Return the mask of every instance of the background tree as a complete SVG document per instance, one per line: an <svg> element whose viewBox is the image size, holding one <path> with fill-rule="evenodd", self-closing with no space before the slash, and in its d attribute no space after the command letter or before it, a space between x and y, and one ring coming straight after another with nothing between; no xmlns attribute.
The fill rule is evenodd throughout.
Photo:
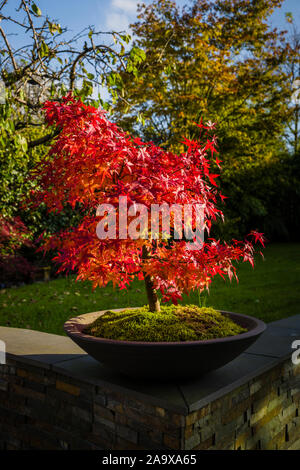
<svg viewBox="0 0 300 470"><path fill-rule="evenodd" d="M113 101L122 92L119 73L115 70L119 67L130 74L136 74L136 64L143 59L144 53L136 48L135 52L126 53L125 48L130 39L128 35L117 32L98 32L91 26L72 36L67 28L43 14L38 5L31 0L22 0L17 3L14 16L6 14L7 0L2 0L0 4L0 45L2 93L5 89L7 94L0 105L0 156L1 160L0 175L0 212L8 217L18 213L20 200L34 185L34 181L26 179L27 172L47 151L46 147L59 132L46 128L40 109L46 98L60 99L68 90L88 101L108 108L108 104L103 101L99 93L99 86L105 86L110 93ZM18 36L21 36L23 45L19 46Z"/></svg>
<svg viewBox="0 0 300 470"><path fill-rule="evenodd" d="M175 3L168 0L140 6L139 21L132 26L136 38L133 48L139 46L147 52L147 60L141 64L138 86L130 80L126 73L120 72L126 81L126 98L131 104L130 115L124 117L123 112L126 108L126 101L118 102L120 109L119 119L127 126L135 126L134 115L141 112L146 123L139 130L165 144L176 143L187 130L192 138L194 130L193 122L203 116L212 120L217 119L222 146L225 151L224 160L238 153L238 157L257 155L261 149L269 152L270 142L278 144L277 138L282 134L282 123L287 111L282 104L284 95L289 92L286 82L287 76L282 69L289 52L283 33L268 28L267 19L282 0L263 0L252 2L242 0L212 1L196 1L190 9L186 8L180 13ZM257 148L252 148L255 139ZM243 143L243 154L239 147Z"/></svg>
<svg viewBox="0 0 300 470"><path fill-rule="evenodd" d="M126 86L126 102L118 100L114 108L117 119L124 128L164 146L171 146L178 151L182 134L194 137L193 121L199 122L201 116L218 123L219 146L224 164L221 179L223 192L229 197L226 212L228 224L224 227L230 236L246 233L255 220L264 225L270 209L266 202L269 198L261 182L254 176L256 172L262 175L261 164L267 170L274 158L280 161L286 150L284 139L285 130L291 119L289 103L292 91L286 64L294 60L297 53L288 42L286 33L269 27L268 20L275 8L281 6L282 0L260 0L256 1L234 0L210 1L200 0L180 11L174 2L167 0L155 1L150 5L140 5L138 22L132 25L135 41L133 47L139 47L145 50L147 58L139 67L139 77L134 84L126 72L119 71ZM135 115L140 115L140 124L136 123Z"/></svg>
<svg viewBox="0 0 300 470"><path fill-rule="evenodd" d="M288 97L288 104L290 111L290 118L288 123L287 123L286 138L288 145L292 154L298 155L300 150L300 32L295 22L291 13L286 13L286 19L290 26L290 31L289 40L290 46L294 53L289 56L289 60L286 62L285 67L286 72L289 78L289 85L293 95Z"/></svg>

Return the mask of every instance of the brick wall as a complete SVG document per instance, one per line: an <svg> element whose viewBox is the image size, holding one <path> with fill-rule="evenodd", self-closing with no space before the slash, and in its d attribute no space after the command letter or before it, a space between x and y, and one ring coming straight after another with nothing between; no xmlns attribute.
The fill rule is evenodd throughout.
<svg viewBox="0 0 300 470"><path fill-rule="evenodd" d="M190 413L179 413L137 399L123 393L110 390L107 386L94 385L53 371L47 368L30 365L20 359L9 358L6 365L0 365L0 449L194 449L300 449L300 430L299 421L300 393L299 389L300 373L300 366L293 366L291 360L280 361L274 367L221 397Z"/></svg>

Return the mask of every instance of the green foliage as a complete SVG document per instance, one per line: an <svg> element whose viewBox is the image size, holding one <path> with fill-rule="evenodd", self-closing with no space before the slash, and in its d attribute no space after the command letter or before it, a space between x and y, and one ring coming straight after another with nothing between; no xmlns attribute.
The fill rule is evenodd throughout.
<svg viewBox="0 0 300 470"><path fill-rule="evenodd" d="M161 342L204 340L217 338L235 335L247 331L232 321L229 317L218 312L212 308L198 307L193 305L185 306L173 306L162 306L160 312L150 312L148 306L145 306L136 310L125 310L121 312L114 312L108 311L103 314L84 330L84 333L94 336L117 340L132 341Z"/></svg>
<svg viewBox="0 0 300 470"><path fill-rule="evenodd" d="M37 210L31 210L30 207L24 205L24 198L28 195L30 191L36 189L37 183L34 179L28 177L30 170L41 162L48 150L48 145L41 145L29 147L28 143L33 140L42 137L46 131L46 126L42 122L39 126L35 126L36 121L36 117L31 115L29 108L15 106L15 102L11 92L8 91L5 104L0 105L0 127L1 131L0 142L0 214L9 221L9 219L19 215L34 238L42 232L53 233L62 228L70 226L71 223L78 218L78 212L66 207L65 211L58 217L53 214L48 214L45 205L41 205ZM27 113L27 122L22 125L25 113Z"/></svg>
<svg viewBox="0 0 300 470"><path fill-rule="evenodd" d="M295 47L286 33L271 28L269 19L275 8L280 7L282 0L267 0L195 1L182 12L173 1L166 0L155 0L150 4L140 6L138 20L132 27L135 39L132 47L139 47L146 51L146 59L138 65L139 77L133 82L126 72L119 71L126 88L124 99L119 99L113 108L119 123L127 130L163 146L178 149L176 142L181 142L183 134L191 138L196 137L197 128L193 123L201 120L216 122L220 157L223 162L220 183L224 195L228 197L224 210L227 226L217 226L214 232L231 237L244 235L250 227L256 226L259 231L264 231L275 240L293 238L291 224L286 220L286 209L290 212L288 199L284 203L275 193L297 200L295 189L299 184L292 175L288 162L292 160L287 156L286 134L292 120L296 121L290 132L295 135L293 145L295 154L299 144L297 139L299 107L291 107L292 81L299 70L299 40ZM291 178L295 182L294 193L291 187Z"/></svg>
<svg viewBox="0 0 300 470"><path fill-rule="evenodd" d="M40 16L42 15L42 13L39 7L34 3L33 2L31 8L33 13L35 14L33 15Z"/></svg>
<svg viewBox="0 0 300 470"><path fill-rule="evenodd" d="M31 168L41 160L45 151L45 147L28 148L28 142L41 136L44 132L45 126L38 130L34 125L30 130L30 123L28 128L21 126L24 116L22 109L14 106L14 101L10 92L7 92L6 102L0 106L0 209L0 213L6 217L11 217L19 213L20 206L23 196L35 187L35 182L27 178L28 173ZM24 110L28 112L28 122L30 119L29 110Z"/></svg>
<svg viewBox="0 0 300 470"><path fill-rule="evenodd" d="M119 70L126 87L125 100L120 100L114 108L121 123L128 130L136 129L147 138L166 146L175 145L183 136L195 137L194 121L198 122L201 116L218 124L218 132L222 157L226 163L234 160L256 159L263 155L268 158L280 144L278 140L284 131L282 125L288 113L285 98L289 93L287 77L282 67L287 58L289 51L283 34L269 28L266 21L276 6L280 5L280 0L263 0L246 2L242 0L194 2L191 7L181 13L174 3L168 0L155 0L152 4L140 7L139 21L132 26L136 38L132 47L132 52L138 47L146 51L146 59L139 65L139 78L133 82L126 72ZM139 114L143 114L145 125L137 126L135 118Z"/></svg>
<svg viewBox="0 0 300 470"><path fill-rule="evenodd" d="M300 194L299 190L300 174L300 160L298 156L294 156L284 153L267 160L263 158L254 165L245 165L237 171L229 167L221 174L220 183L224 193L227 197L224 207L225 223L219 223L213 227L212 234L217 237L224 237L229 240L233 237L238 237L240 233L246 233L251 227L258 228L264 233L268 240L274 240L294 241L299 240L300 226Z"/></svg>

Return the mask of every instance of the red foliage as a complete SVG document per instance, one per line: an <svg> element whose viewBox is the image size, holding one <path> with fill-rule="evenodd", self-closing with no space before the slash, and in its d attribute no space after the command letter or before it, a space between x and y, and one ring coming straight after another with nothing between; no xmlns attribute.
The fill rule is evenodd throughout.
<svg viewBox="0 0 300 470"><path fill-rule="evenodd" d="M28 230L22 221L19 217L9 218L4 217L0 213L0 254L6 254L13 253L23 245L30 246L31 244L30 238L30 234Z"/></svg>
<svg viewBox="0 0 300 470"><path fill-rule="evenodd" d="M40 189L34 195L36 203L45 202L50 211L61 211L65 203L74 207L79 204L83 211L82 221L78 226L53 236L44 242L44 249L58 248L58 255L56 260L61 266L60 270L78 269L78 279L91 279L94 286L104 286L110 281L122 288L126 287L136 276L143 280L145 273L154 277L154 286L161 291L164 300L176 302L183 292L187 293L194 289L207 289L215 275L236 276L235 260L249 261L253 265L254 250L251 238L263 244L263 235L253 231L244 242L233 240L231 245L209 238L200 250L187 250L185 240L179 240L172 244L162 240L158 243L150 239L112 239L100 240L96 234L96 226L100 219L96 214L96 209L100 203L109 203L118 208L119 196L127 196L128 204L141 203L150 208L151 204L203 204L205 208L205 225L208 233L212 222L223 215L216 205L224 199L217 186L216 180L219 175L210 173L211 163L216 152L216 137L210 135L216 125L209 123L205 126L201 121L198 125L204 138L204 142L185 139L186 151L178 155L164 150L151 143L143 143L140 139L131 137L107 119L104 111L88 106L68 95L62 102L46 102L45 107L48 124L55 124L61 131L48 156L35 172L40 176ZM149 257L143 260L142 253L143 244L147 246ZM215 163L220 166L220 160L216 159Z"/></svg>
<svg viewBox="0 0 300 470"><path fill-rule="evenodd" d="M20 249L25 246L27 247L32 246L31 235L26 227L19 217L11 218L7 218L0 215L0 282L5 284L9 283L13 283L30 280L35 270L31 263L19 253Z"/></svg>

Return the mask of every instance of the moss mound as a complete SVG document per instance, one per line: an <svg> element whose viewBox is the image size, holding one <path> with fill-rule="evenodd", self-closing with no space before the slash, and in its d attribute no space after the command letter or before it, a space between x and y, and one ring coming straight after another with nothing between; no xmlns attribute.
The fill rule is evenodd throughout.
<svg viewBox="0 0 300 470"><path fill-rule="evenodd" d="M129 309L118 312L107 311L86 328L83 332L93 336L116 340L154 342L174 342L183 341L204 340L236 335L246 331L245 329L235 323L227 316L211 308L202 307L202 308L193 305L183 306L162 306L160 312L150 312L147 305L138 309Z"/></svg>

